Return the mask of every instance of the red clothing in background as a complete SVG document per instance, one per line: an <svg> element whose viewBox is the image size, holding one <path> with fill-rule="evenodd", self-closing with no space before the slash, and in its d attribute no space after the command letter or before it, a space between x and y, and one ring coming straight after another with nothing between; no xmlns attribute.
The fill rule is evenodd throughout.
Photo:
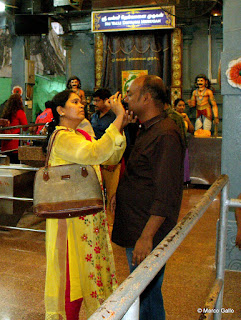
<svg viewBox="0 0 241 320"><path fill-rule="evenodd" d="M36 124L39 123L44 123L51 122L53 118L53 116L51 108L46 108L37 118L35 122ZM40 132L44 126L39 126L36 132L36 134L40 134Z"/></svg>
<svg viewBox="0 0 241 320"><path fill-rule="evenodd" d="M13 116L9 126L26 125L28 124L26 116L24 111L20 109L20 110L17 111L15 116ZM17 149L19 145L19 140L2 140L1 143L1 151L5 151L15 149ZM20 129L18 128L14 129L6 130L5 134L6 133L11 134L16 134L20 133ZM29 130L28 129L27 127L22 129L25 131ZM14 152L17 153L17 151Z"/></svg>

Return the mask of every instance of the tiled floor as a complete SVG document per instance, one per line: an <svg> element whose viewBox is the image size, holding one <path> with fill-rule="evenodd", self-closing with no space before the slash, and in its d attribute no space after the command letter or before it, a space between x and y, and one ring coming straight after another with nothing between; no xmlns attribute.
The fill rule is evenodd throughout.
<svg viewBox="0 0 241 320"><path fill-rule="evenodd" d="M200 318L196 310L203 306L215 277L215 245L216 237L215 232L218 215L219 202L217 198L169 260L167 264L163 289L167 320L192 320ZM11 230L0 230L0 320L44 320L44 292L45 270L45 233ZM233 309L234 313L223 313L222 319L241 320L241 272L226 272L225 280L224 307ZM193 188L185 189L180 219L197 203L206 190ZM128 276L128 270L125 252L122 248L113 245L119 282L121 282ZM45 222L26 213L19 222L18 227L30 227L40 230L45 228ZM83 309L79 318L85 320Z"/></svg>

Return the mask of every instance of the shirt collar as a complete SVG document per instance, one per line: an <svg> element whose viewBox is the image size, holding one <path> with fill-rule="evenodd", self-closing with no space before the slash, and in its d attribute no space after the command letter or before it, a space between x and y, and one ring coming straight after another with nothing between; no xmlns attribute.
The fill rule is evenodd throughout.
<svg viewBox="0 0 241 320"><path fill-rule="evenodd" d="M144 129L147 130L155 124L160 121L164 119L166 116L165 112L162 112L161 114L150 119L142 123L141 123L139 127Z"/></svg>
<svg viewBox="0 0 241 320"><path fill-rule="evenodd" d="M111 115L113 112L110 108L102 117L106 116L107 115ZM99 115L97 116L100 116L100 111L99 110L95 112Z"/></svg>

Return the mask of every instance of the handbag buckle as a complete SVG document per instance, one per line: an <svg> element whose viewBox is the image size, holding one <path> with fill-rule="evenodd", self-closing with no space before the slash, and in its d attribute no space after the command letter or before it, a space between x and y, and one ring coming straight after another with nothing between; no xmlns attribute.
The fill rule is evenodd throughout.
<svg viewBox="0 0 241 320"><path fill-rule="evenodd" d="M70 175L62 175L61 178L61 180L69 180L70 179Z"/></svg>
<svg viewBox="0 0 241 320"><path fill-rule="evenodd" d="M49 168L45 167L43 173L43 179L44 181L48 181L50 179L48 171L48 169Z"/></svg>
<svg viewBox="0 0 241 320"><path fill-rule="evenodd" d="M88 176L88 172L86 167L82 167L81 169L81 173L83 177L87 177Z"/></svg>

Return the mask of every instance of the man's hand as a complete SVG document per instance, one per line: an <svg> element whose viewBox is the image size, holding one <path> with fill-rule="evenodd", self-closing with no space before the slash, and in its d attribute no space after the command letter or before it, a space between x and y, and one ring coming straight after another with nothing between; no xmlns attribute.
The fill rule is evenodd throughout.
<svg viewBox="0 0 241 320"><path fill-rule="evenodd" d="M152 238L145 238L141 237L137 240L133 253L132 264L133 266L137 264L138 265L149 255L152 250L153 246L153 243Z"/></svg>
<svg viewBox="0 0 241 320"><path fill-rule="evenodd" d="M133 251L133 256L132 263L133 265L138 264L139 264L149 255L153 248L153 239L156 233L161 226L165 220L165 217L151 215L144 228L140 237L137 241L135 245L135 247Z"/></svg>
<svg viewBox="0 0 241 320"><path fill-rule="evenodd" d="M115 214L116 204L116 194L113 194L113 195L110 200L110 209L112 214Z"/></svg>
<svg viewBox="0 0 241 320"><path fill-rule="evenodd" d="M130 123L136 123L137 119L137 116L134 116L134 115L133 111L126 110L123 120L122 126L123 128L129 124Z"/></svg>

